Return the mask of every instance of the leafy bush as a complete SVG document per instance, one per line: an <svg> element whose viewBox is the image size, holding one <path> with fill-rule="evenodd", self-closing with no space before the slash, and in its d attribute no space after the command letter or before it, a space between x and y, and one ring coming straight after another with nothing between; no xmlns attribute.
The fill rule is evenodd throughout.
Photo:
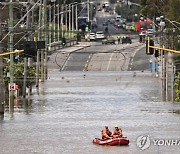
<svg viewBox="0 0 180 154"><path fill-rule="evenodd" d="M14 83L16 83L18 85L20 94L22 93L23 83L23 78L24 74L23 76L24 70L24 63L22 62L18 62L20 63L14 64ZM33 85L35 84L36 70L36 68L32 66L28 66L27 71L27 79L26 86L29 88ZM9 65L9 63L4 69L4 83L7 91L8 87L8 83L10 82L10 78L8 76L7 78L7 73L8 73L10 68Z"/></svg>
<svg viewBox="0 0 180 154"><path fill-rule="evenodd" d="M175 85L176 97L175 101L180 102L180 74L179 72L176 80L175 83L174 87Z"/></svg>

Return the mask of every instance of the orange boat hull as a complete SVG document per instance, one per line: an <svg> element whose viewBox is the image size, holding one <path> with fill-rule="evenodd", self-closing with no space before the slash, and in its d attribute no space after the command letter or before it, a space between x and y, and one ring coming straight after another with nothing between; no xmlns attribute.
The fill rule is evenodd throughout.
<svg viewBox="0 0 180 154"><path fill-rule="evenodd" d="M126 138L119 138L105 139L95 138L94 140L93 138L93 143L101 145L109 145L113 146L118 145L128 145L129 144L129 140Z"/></svg>

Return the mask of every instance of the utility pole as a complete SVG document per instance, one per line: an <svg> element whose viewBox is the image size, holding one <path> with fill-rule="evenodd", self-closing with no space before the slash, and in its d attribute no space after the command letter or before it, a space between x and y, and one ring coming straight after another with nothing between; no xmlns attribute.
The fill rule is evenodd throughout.
<svg viewBox="0 0 180 154"><path fill-rule="evenodd" d="M44 68L45 62L44 64L45 60L44 62L45 58L45 54L43 49L41 49L41 82L44 82L44 75L45 71L44 73ZM42 29L43 33L41 34L44 34L40 37L45 37L45 12L44 14L45 10L45 6L43 5L47 2L44 2L47 0L43 0L42 5L43 3L42 13L41 11L42 15L42 19L41 21ZM46 39L40 38L44 40Z"/></svg>
<svg viewBox="0 0 180 154"><path fill-rule="evenodd" d="M51 34L52 28L51 15L51 5L49 5L49 49L51 52Z"/></svg>
<svg viewBox="0 0 180 154"><path fill-rule="evenodd" d="M27 76L27 57L25 57L24 60L24 71L23 86L23 98L26 98L26 90ZM28 13L27 12L26 26L26 30L29 32L31 26L30 22L31 24L31 15L29 11L30 9L30 0L28 0L29 3L26 8ZM32 39L32 35L30 34L28 34L27 37L27 41L30 41Z"/></svg>
<svg viewBox="0 0 180 154"><path fill-rule="evenodd" d="M74 4L72 4L72 32L74 32Z"/></svg>
<svg viewBox="0 0 180 154"><path fill-rule="evenodd" d="M70 44L71 46L71 10L70 12L71 8L71 4L69 4L69 34Z"/></svg>
<svg viewBox="0 0 180 154"><path fill-rule="evenodd" d="M53 27L54 33L54 42L56 42L56 5L54 1L54 14L53 12L54 20L53 18L54 22L54 26L53 24L54 29Z"/></svg>
<svg viewBox="0 0 180 154"><path fill-rule="evenodd" d="M91 1L87 0L87 7L88 19L88 23L90 20L90 2Z"/></svg>
<svg viewBox="0 0 180 154"><path fill-rule="evenodd" d="M68 19L67 21L68 16L68 12L67 14L68 10L68 5L66 5L66 9L65 14L66 12L65 17L65 22L66 30L66 34L68 31L68 27L67 29L68 25Z"/></svg>
<svg viewBox="0 0 180 154"><path fill-rule="evenodd" d="M41 51L37 50L37 55L36 70L36 87L39 87L39 72L40 58L40 52ZM41 37L41 21L42 13L41 15L42 10L42 6L41 3L42 5L42 0L40 0L39 11L39 15L38 24L39 22L38 29L38 41L40 41Z"/></svg>
<svg viewBox="0 0 180 154"><path fill-rule="evenodd" d="M61 33L62 31L61 35L62 39L64 37L64 33L63 22L64 14L62 13L61 16ZM64 12L64 5L62 4L61 8L61 12L63 12Z"/></svg>
<svg viewBox="0 0 180 154"><path fill-rule="evenodd" d="M3 102L4 104L4 92L3 77L3 60L1 55L0 57L0 115L3 115L4 113ZM0 14L0 53L2 53L2 41L1 43L2 35L2 30L1 17L1 12ZM2 13L1 7L0 5L0 13L1 11Z"/></svg>
<svg viewBox="0 0 180 154"><path fill-rule="evenodd" d="M12 0L11 0L9 4L9 30L10 34L9 35L9 51L12 52L13 52L13 36L14 38L13 29L13 5ZM13 84L14 82L14 70L13 65L14 67L14 60L13 62L14 55L12 54L10 54L10 84ZM14 110L14 92L15 91L11 90L9 92L9 112L13 112Z"/></svg>
<svg viewBox="0 0 180 154"><path fill-rule="evenodd" d="M78 31L78 20L77 7L77 3L76 5L75 11L76 13L76 31Z"/></svg>
<svg viewBox="0 0 180 154"><path fill-rule="evenodd" d="M58 40L57 40L59 43L60 33L60 7L58 3L57 6L57 20L58 18L57 22L58 28L57 26L58 34Z"/></svg>
<svg viewBox="0 0 180 154"><path fill-rule="evenodd" d="M73 39L72 37L73 41L73 46L74 44L74 4L72 4L72 35Z"/></svg>
<svg viewBox="0 0 180 154"><path fill-rule="evenodd" d="M44 34L45 48L45 52L44 67L44 79L47 79L47 52L48 50L47 45L48 41L47 28L47 0L44 0L43 2L44 10L43 12L44 16L43 14L44 18L44 24L43 22L44 25L43 30L45 34Z"/></svg>
<svg viewBox="0 0 180 154"><path fill-rule="evenodd" d="M87 4L87 8L88 18L88 25L90 21L90 1L88 0ZM89 39L90 36L89 32L90 34L89 29L88 27L87 36L87 41L90 41L90 37Z"/></svg>

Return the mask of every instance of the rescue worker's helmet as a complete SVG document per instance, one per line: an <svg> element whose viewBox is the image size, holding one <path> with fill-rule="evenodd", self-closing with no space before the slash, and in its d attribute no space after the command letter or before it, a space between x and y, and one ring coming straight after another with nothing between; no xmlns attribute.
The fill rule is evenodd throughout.
<svg viewBox="0 0 180 154"><path fill-rule="evenodd" d="M118 128L118 125L113 126L116 128Z"/></svg>

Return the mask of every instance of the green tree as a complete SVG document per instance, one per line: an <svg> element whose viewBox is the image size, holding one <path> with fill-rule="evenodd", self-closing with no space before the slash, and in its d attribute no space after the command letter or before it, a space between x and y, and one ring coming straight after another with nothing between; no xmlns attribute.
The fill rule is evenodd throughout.
<svg viewBox="0 0 180 154"><path fill-rule="evenodd" d="M113 4L117 2L117 0L109 0L109 2Z"/></svg>
<svg viewBox="0 0 180 154"><path fill-rule="evenodd" d="M142 8L140 12L144 15L150 18L151 18L162 15L166 12L168 11L168 0L160 0L162 1L158 0L140 0L140 4L142 5Z"/></svg>
<svg viewBox="0 0 180 154"><path fill-rule="evenodd" d="M169 8L169 11L165 13L167 15L170 20L174 20L178 22L180 22L180 9L179 8L180 4L180 0L169 0L168 4Z"/></svg>
<svg viewBox="0 0 180 154"><path fill-rule="evenodd" d="M176 96L175 100L178 102L180 102L180 74L179 72L176 80L175 83L174 87L175 85Z"/></svg>
<svg viewBox="0 0 180 154"><path fill-rule="evenodd" d="M24 67L24 63L20 62L16 64L14 64L14 82L19 86L19 90L20 94L22 93L23 83L23 77ZM29 66L27 70L27 82L26 84L28 88L29 88L35 84L36 71L35 67L31 66ZM4 69L4 83L7 91L8 87L8 83L10 82L9 77L7 77L7 73L9 72L9 65L7 65Z"/></svg>

